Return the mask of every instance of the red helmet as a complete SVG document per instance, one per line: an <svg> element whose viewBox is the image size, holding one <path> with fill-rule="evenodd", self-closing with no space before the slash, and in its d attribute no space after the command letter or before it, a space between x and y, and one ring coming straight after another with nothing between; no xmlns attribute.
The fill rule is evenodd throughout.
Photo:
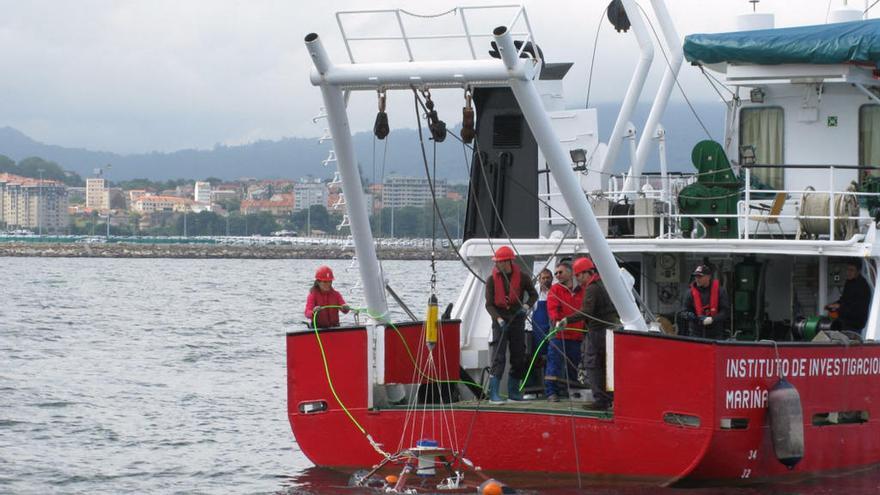
<svg viewBox="0 0 880 495"><path fill-rule="evenodd" d="M495 252L492 261L499 262L506 261L510 261L515 259L515 255L513 250L508 246L500 246Z"/></svg>
<svg viewBox="0 0 880 495"><path fill-rule="evenodd" d="M334 276L332 270L329 266L323 265L318 267L315 274L315 280L320 281L334 281Z"/></svg>
<svg viewBox="0 0 880 495"><path fill-rule="evenodd" d="M584 272L595 269L595 266L593 262L590 258L578 258L573 265L573 270L574 274L578 274Z"/></svg>

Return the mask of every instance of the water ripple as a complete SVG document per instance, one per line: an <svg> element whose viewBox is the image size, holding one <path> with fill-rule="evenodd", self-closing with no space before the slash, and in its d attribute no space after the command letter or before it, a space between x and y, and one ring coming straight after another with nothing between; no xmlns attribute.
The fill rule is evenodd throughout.
<svg viewBox="0 0 880 495"><path fill-rule="evenodd" d="M294 442L286 416L285 330L304 319L302 314L314 267L325 262L305 260L207 260L6 258L0 271L0 400L0 492L5 493L291 493L356 493L345 487L349 476L312 467ZM425 300L429 281L429 262L385 262L383 267L395 287L411 304ZM441 305L454 300L465 272L456 262L440 262L438 282ZM356 270L348 271L349 261L329 261L337 276L336 286L353 306L364 306L363 293L354 289ZM880 477L869 478L870 493L874 493ZM803 494L808 491L786 486L785 492ZM399 308L391 307L395 315L403 316ZM860 493L850 485L847 493Z"/></svg>

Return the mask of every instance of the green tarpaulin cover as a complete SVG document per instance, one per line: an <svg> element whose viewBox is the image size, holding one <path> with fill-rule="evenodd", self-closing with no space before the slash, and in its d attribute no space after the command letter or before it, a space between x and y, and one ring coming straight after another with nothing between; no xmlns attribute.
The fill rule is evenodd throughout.
<svg viewBox="0 0 880 495"><path fill-rule="evenodd" d="M686 36L683 49L686 59L692 63L705 64L728 63L769 65L798 63L809 64L868 63L877 65L880 60L880 19L820 25L712 34L695 34Z"/></svg>

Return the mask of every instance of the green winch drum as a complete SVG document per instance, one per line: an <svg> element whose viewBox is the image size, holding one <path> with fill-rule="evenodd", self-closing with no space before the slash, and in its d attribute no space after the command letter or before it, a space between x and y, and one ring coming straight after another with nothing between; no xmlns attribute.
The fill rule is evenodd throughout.
<svg viewBox="0 0 880 495"><path fill-rule="evenodd" d="M837 321L827 316L816 315L804 318L799 318L792 327L793 335L796 340L807 341L812 341L819 332L839 329Z"/></svg>
<svg viewBox="0 0 880 495"><path fill-rule="evenodd" d="M805 322L803 336L804 334L804 340L811 341L815 336L818 332L818 328L821 321L824 318L820 316L813 316L808 318L807 318Z"/></svg>

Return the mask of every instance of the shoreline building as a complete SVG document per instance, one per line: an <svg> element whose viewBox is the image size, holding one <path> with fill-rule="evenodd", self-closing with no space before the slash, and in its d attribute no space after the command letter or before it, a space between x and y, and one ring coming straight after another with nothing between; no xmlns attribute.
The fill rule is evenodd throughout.
<svg viewBox="0 0 880 495"><path fill-rule="evenodd" d="M107 189L105 179L101 178L86 178L86 208L96 210L105 210L109 209L109 190Z"/></svg>
<svg viewBox="0 0 880 495"><path fill-rule="evenodd" d="M227 189L216 189L211 191L211 203L221 203L226 201L230 201L241 200L241 195L237 190Z"/></svg>
<svg viewBox="0 0 880 495"><path fill-rule="evenodd" d="M326 184L320 179L303 179L293 185L294 202L293 211L300 211L316 205L321 205L327 207L327 201L329 196Z"/></svg>
<svg viewBox="0 0 880 495"><path fill-rule="evenodd" d="M35 232L50 233L58 233L65 232L69 225L68 200L67 188L64 184L53 180L39 180L5 173L0 175L0 222L4 223L7 228L29 229Z"/></svg>
<svg viewBox="0 0 880 495"><path fill-rule="evenodd" d="M432 201L430 182L425 178L401 176L390 176L385 178L382 187L382 208L421 207ZM435 179L434 188L437 198L445 198L448 186L446 179Z"/></svg>
<svg viewBox="0 0 880 495"><path fill-rule="evenodd" d="M146 214L151 214L157 212L185 212L189 210L189 206L190 200L174 196L148 195L138 197L134 202L132 206L135 211Z"/></svg>
<svg viewBox="0 0 880 495"><path fill-rule="evenodd" d="M327 187L328 194L327 196L326 209L331 212L347 215L348 211L347 204L342 189L337 185L332 185ZM381 204L381 199L376 199L379 197L368 191L364 195L365 205L368 212L372 215L375 211L376 203Z"/></svg>
<svg viewBox="0 0 880 495"><path fill-rule="evenodd" d="M134 204L139 198L150 195L145 189L133 189L128 191L128 194L126 200L126 209L133 209Z"/></svg>
<svg viewBox="0 0 880 495"><path fill-rule="evenodd" d="M205 181L196 181L194 188L194 198L195 202L210 205L212 197L212 188L210 183Z"/></svg>
<svg viewBox="0 0 880 495"><path fill-rule="evenodd" d="M240 212L245 215L266 212L279 217L291 215L294 210L294 197L290 194L278 194L267 200L241 200Z"/></svg>

